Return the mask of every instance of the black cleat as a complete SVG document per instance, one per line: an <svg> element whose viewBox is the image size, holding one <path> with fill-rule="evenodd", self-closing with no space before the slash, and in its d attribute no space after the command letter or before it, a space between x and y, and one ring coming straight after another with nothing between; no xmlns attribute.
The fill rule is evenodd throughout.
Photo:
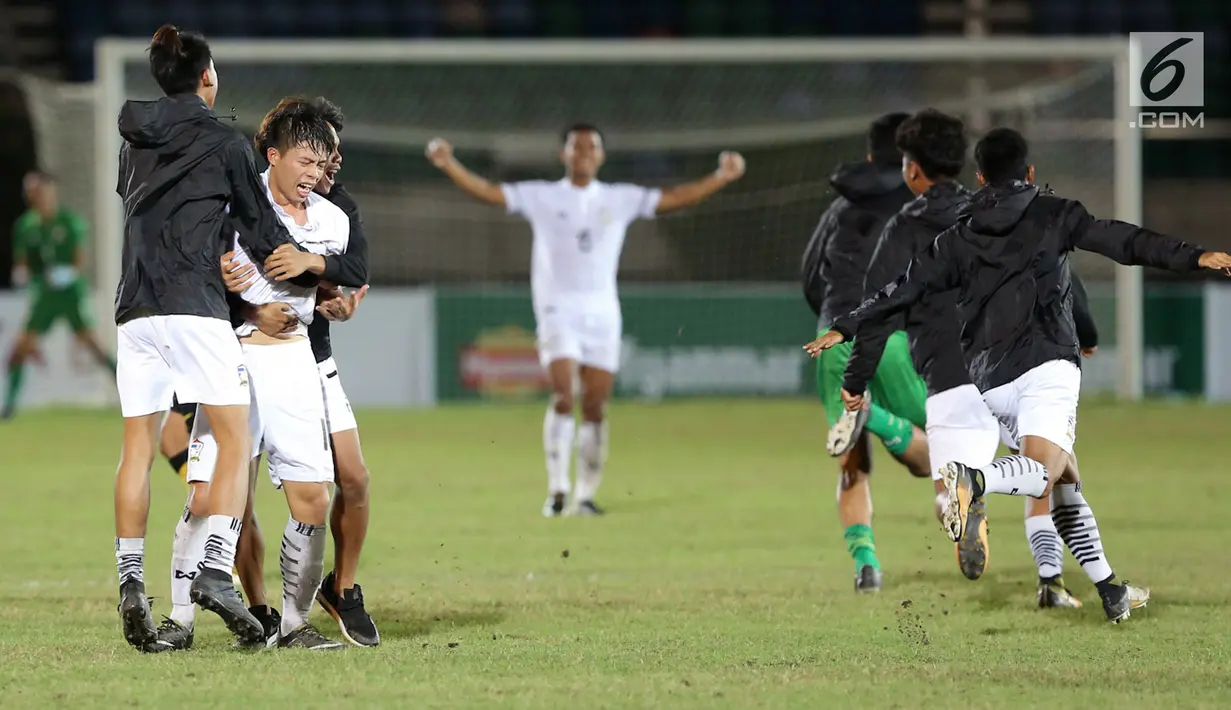
<svg viewBox="0 0 1231 710"><path fill-rule="evenodd" d="M1132 611L1146 606L1150 597L1149 589L1136 587L1127 583L1108 585L1099 591L1105 613L1109 621L1117 624L1129 617Z"/></svg>
<svg viewBox="0 0 1231 710"><path fill-rule="evenodd" d="M341 632L346 640L353 645L361 647L373 647L380 644L380 636L375 624L365 609L361 586L357 584L353 587L344 590L340 597L335 591L335 575L331 571L325 578L317 592L316 599L323 609L337 621Z"/></svg>
<svg viewBox="0 0 1231 710"><path fill-rule="evenodd" d="M858 572L855 579L855 591L859 593L874 593L881 591L883 576L881 571L870 565L864 565Z"/></svg>
<svg viewBox="0 0 1231 710"><path fill-rule="evenodd" d="M263 626L247 609L235 588L230 574L210 568L206 568L201 570L190 589L190 600L205 609L220 616L227 627L244 646L252 646L261 643L265 637Z"/></svg>
<svg viewBox="0 0 1231 710"><path fill-rule="evenodd" d="M312 624L305 624L279 639L278 644L279 648L298 648L316 651L321 650L337 650L346 648L344 644L324 637Z"/></svg>
<svg viewBox="0 0 1231 710"><path fill-rule="evenodd" d="M157 631L157 638L151 643L146 646L143 650L149 653L157 653L169 651L179 651L192 649L194 634L192 627L186 627L165 616Z"/></svg>
<svg viewBox="0 0 1231 710"><path fill-rule="evenodd" d="M559 517L564 514L566 499L566 494L562 493L556 493L549 496L545 502L543 508L542 513L544 517Z"/></svg>
<svg viewBox="0 0 1231 710"><path fill-rule="evenodd" d="M144 651L157 637L157 630L154 625L149 601L146 596L144 582L135 580L129 580L120 585L120 601L118 609L121 619L124 638L134 648Z"/></svg>
<svg viewBox="0 0 1231 710"><path fill-rule="evenodd" d="M596 505L592 500L585 500L577 503L574 513L576 515L586 517L601 516L606 514L605 510Z"/></svg>
<svg viewBox="0 0 1231 710"><path fill-rule="evenodd" d="M263 639L255 643L245 643L238 641L233 645L237 648L255 650L274 647L278 642L281 628L281 616L277 609L269 606L254 606L249 608L249 612L260 622L263 628Z"/></svg>

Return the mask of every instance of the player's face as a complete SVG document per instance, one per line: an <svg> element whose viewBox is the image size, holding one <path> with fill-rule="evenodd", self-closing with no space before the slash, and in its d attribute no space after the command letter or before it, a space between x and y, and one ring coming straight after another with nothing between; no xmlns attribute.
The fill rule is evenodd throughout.
<svg viewBox="0 0 1231 710"><path fill-rule="evenodd" d="M218 88L218 76L212 60L201 77L202 85L202 90L200 94L202 98L210 108L214 107L216 100Z"/></svg>
<svg viewBox="0 0 1231 710"><path fill-rule="evenodd" d="M594 178L605 160L605 153L603 148L601 136L593 131L574 131L569 134L561 154L561 158L569 175L577 177L588 178Z"/></svg>
<svg viewBox="0 0 1231 710"><path fill-rule="evenodd" d="M320 180L329 161L329 155L319 152L311 146L301 145L289 149L284 152L274 149L269 149L268 156L270 164L270 181L279 193L298 205L305 202Z"/></svg>
<svg viewBox="0 0 1231 710"><path fill-rule="evenodd" d="M43 178L36 178L28 189L27 198L31 207L45 214L53 213L56 209L57 190L54 182Z"/></svg>
<svg viewBox="0 0 1231 710"><path fill-rule="evenodd" d="M336 146L332 154L330 155L321 178L317 183L315 189L317 193L325 196L329 195L334 186L337 174L340 170L342 163L342 157L340 151L340 137L331 124L331 131L334 137L335 145Z"/></svg>

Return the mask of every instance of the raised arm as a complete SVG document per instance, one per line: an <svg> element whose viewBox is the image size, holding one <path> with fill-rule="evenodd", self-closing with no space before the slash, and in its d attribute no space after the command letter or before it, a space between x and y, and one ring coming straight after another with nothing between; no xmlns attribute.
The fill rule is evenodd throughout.
<svg viewBox="0 0 1231 710"><path fill-rule="evenodd" d="M428 143L425 153L430 162L444 173L463 191L479 201L495 206L506 207L505 198L500 186L470 171L455 158L451 144L442 138L436 138Z"/></svg>
<svg viewBox="0 0 1231 710"><path fill-rule="evenodd" d="M332 202L346 212L350 221L349 239L346 251L341 254L324 256L325 266L322 275L323 280L336 285L358 288L368 284L369 274L368 245L363 229L362 219L357 205L341 185L335 185L329 197Z"/></svg>
<svg viewBox="0 0 1231 710"><path fill-rule="evenodd" d="M887 322L895 315L903 312L925 294L942 291L957 287L956 270L951 263L948 245L949 232L941 234L929 249L917 254L905 272L898 279L882 288L851 313L837 320L831 328L848 341L855 337L865 323Z"/></svg>
<svg viewBox="0 0 1231 710"><path fill-rule="evenodd" d="M1149 266L1181 273L1203 268L1226 270L1231 266L1231 256L1220 252L1208 252L1203 248L1139 226L1116 220L1096 220L1079 202L1070 201L1066 210L1065 219L1071 241L1069 247L1098 253L1127 266Z"/></svg>
<svg viewBox="0 0 1231 710"><path fill-rule="evenodd" d="M704 178L664 189L656 210L656 214L662 214L696 205L743 176L746 167L744 159L738 152L724 152L720 154L717 169Z"/></svg>
<svg viewBox="0 0 1231 710"><path fill-rule="evenodd" d="M843 389L852 394L862 394L876 371L887 343L893 332L905 327L904 317L865 322L860 325L856 334L852 351L845 370ZM910 267L909 249L895 249L890 240L907 240L911 237L906 232L906 226L898 215L894 215L886 224L881 233L869 264L865 281L865 295L873 295L877 284L887 284Z"/></svg>

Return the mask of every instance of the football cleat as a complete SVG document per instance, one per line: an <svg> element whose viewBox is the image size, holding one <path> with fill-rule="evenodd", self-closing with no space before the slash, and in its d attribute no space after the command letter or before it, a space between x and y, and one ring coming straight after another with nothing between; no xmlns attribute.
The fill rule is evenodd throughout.
<svg viewBox="0 0 1231 710"><path fill-rule="evenodd" d="M379 633L373 621L366 611L361 586L357 584L353 587L345 590L339 596L335 591L335 575L331 571L322 582L316 596L317 601L326 612L337 621L343 637L351 644L361 647L371 647L379 645L380 641Z"/></svg>

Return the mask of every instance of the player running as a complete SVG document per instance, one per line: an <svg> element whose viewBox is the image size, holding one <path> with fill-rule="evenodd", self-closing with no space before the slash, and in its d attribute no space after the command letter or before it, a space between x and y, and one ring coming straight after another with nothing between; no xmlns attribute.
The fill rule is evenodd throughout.
<svg viewBox="0 0 1231 710"><path fill-rule="evenodd" d="M84 219L59 203L55 179L47 173L33 172L25 176L23 187L29 209L18 218L13 229L14 284L28 283L31 305L23 333L18 338L9 357L7 390L0 414L0 419L13 418L19 403L27 362L38 357L40 340L61 317L67 321L80 345L84 346L98 363L114 373L117 364L102 348L94 332L88 301L88 287L82 272L84 256L83 247L88 229Z"/></svg>
<svg viewBox="0 0 1231 710"><path fill-rule="evenodd" d="M250 321L236 327L252 388L251 427L253 460L264 450L269 454L269 477L285 494L291 514L285 527L280 556L283 581L283 613L276 641L279 646L319 650L343 647L323 636L307 619L322 577L333 466L324 399L306 328L316 308L316 287L303 287L275 280L287 267L272 259L241 295L245 302L257 305L282 303L291 307L301 324L290 333L269 336ZM265 116L255 139L256 147L265 154L271 167L261 176L270 203L298 243L318 256L344 252L349 238L349 220L343 211L312 191L336 148L336 136L321 111L303 99L285 99ZM174 549L172 616L160 627L159 641L177 649L191 648L193 638L193 608L174 580L194 574L203 555L202 518L194 500L208 492L216 449L207 417L198 417L194 427L188 479L193 486L184 515L177 526ZM252 263L244 247L237 242L234 248L241 268Z"/></svg>
<svg viewBox="0 0 1231 710"><path fill-rule="evenodd" d="M927 443L924 435L926 387L912 367L905 337L896 333L889 344L886 362L875 372L873 404L863 411L847 415L840 396L842 374L851 350L849 345L834 348L817 359L817 386L832 433L829 444L830 454L841 457L837 505L847 547L855 562L855 591L864 592L879 591L883 581L871 526L870 451L860 429L865 427L883 442L887 450L916 476L927 477ZM902 179L901 156L894 142L895 130L910 114L896 113L880 116L868 129L866 160L840 166L829 180L839 195L823 214L803 258L803 274L806 299L818 317L818 332L824 334L833 322L856 308L863 299L864 277L881 229L912 197Z"/></svg>
<svg viewBox="0 0 1231 710"><path fill-rule="evenodd" d="M868 382L872 380L887 341L894 332L905 331L915 367L928 387L926 429L932 477L937 488L936 513L939 519L948 503L941 473L945 464L955 460L977 468L991 463L995 457L1000 425L987 409L977 388L971 382L959 344L960 334L956 290L924 297L899 316L863 326L853 345L842 386L842 396L849 409L861 409ZM865 279L868 295L906 271L913 257L930 246L938 234L955 225L971 194L957 180L966 162L967 145L962 120L928 108L903 121L896 133L896 145L903 155L901 172L915 199L888 221L876 245ZM1046 500L1027 499L1026 530L1040 575L1039 604L1044 607L1081 605L1064 587L1061 575L1062 547ZM972 504L966 526L978 532L957 548L960 569L968 579L977 579L985 569L989 557L985 505ZM1080 282L1073 273L1073 311L1083 355L1092 352L1097 336Z"/></svg>
<svg viewBox="0 0 1231 710"><path fill-rule="evenodd" d="M702 179L665 189L601 182L596 177L605 160L603 136L597 127L579 122L565 131L560 158L565 168L565 178L554 182L538 180L497 185L471 172L454 157L450 143L438 138L427 144L428 159L471 197L529 219L534 235L531 259L531 283L540 359L549 374L553 395L544 422L544 444L549 494L542 513L549 517L564 515L571 486L570 463L576 433L579 467L568 512L586 516L604 513L594 502L602 477L608 445L605 410L621 360L622 319L617 290L618 265L628 224L698 204L744 175L745 163L740 153L722 152L716 170ZM575 431L573 381L580 365L581 426Z"/></svg>
<svg viewBox="0 0 1231 710"><path fill-rule="evenodd" d="M154 36L149 49L151 74L167 96L155 101L127 101L118 118L123 140L117 190L124 201L125 221L121 279L116 294L117 382L124 422L123 443L115 490L116 556L120 588L120 611L125 639L138 650L160 652L143 580L144 542L149 510L149 473L158 449L159 429L172 398L199 403L217 435L219 449L204 529L207 535L203 567L191 582L191 600L223 617L229 629L243 640L256 641L263 635L261 625L245 608L230 578L247 495L247 468L252 446L248 429L249 382L242 352L229 323L228 308L218 264L225 247L222 228L228 210L241 242L255 261L262 261L291 239L265 198L251 148L241 133L218 121L212 110L219 85L209 46L201 36L165 24Z"/></svg>
<svg viewBox="0 0 1231 710"><path fill-rule="evenodd" d="M1072 313L1069 254L1074 249L1095 251L1126 265L1147 265L1181 272L1204 268L1231 273L1231 254L1208 251L1126 222L1094 219L1081 204L1034 187L1034 166L1027 163L1027 143L1015 130L994 129L980 141L975 150L981 188L971 199L969 215L939 236L927 252L915 256L908 271L847 317L838 320L832 331L806 347L812 353L855 337L863 323L876 323L896 315L923 298L957 288L962 343L971 378L990 410L1021 444L1021 454L1002 458L994 465L978 469L953 461L942 472L948 497L942 525L956 543L978 533L965 524L971 507L989 493L1051 498L1051 513L1061 537L1097 588L1108 620L1118 623L1149 601L1149 590L1118 582L1104 552L1095 518L1083 495L1076 467L1071 466L1080 383L1079 352Z"/></svg>

